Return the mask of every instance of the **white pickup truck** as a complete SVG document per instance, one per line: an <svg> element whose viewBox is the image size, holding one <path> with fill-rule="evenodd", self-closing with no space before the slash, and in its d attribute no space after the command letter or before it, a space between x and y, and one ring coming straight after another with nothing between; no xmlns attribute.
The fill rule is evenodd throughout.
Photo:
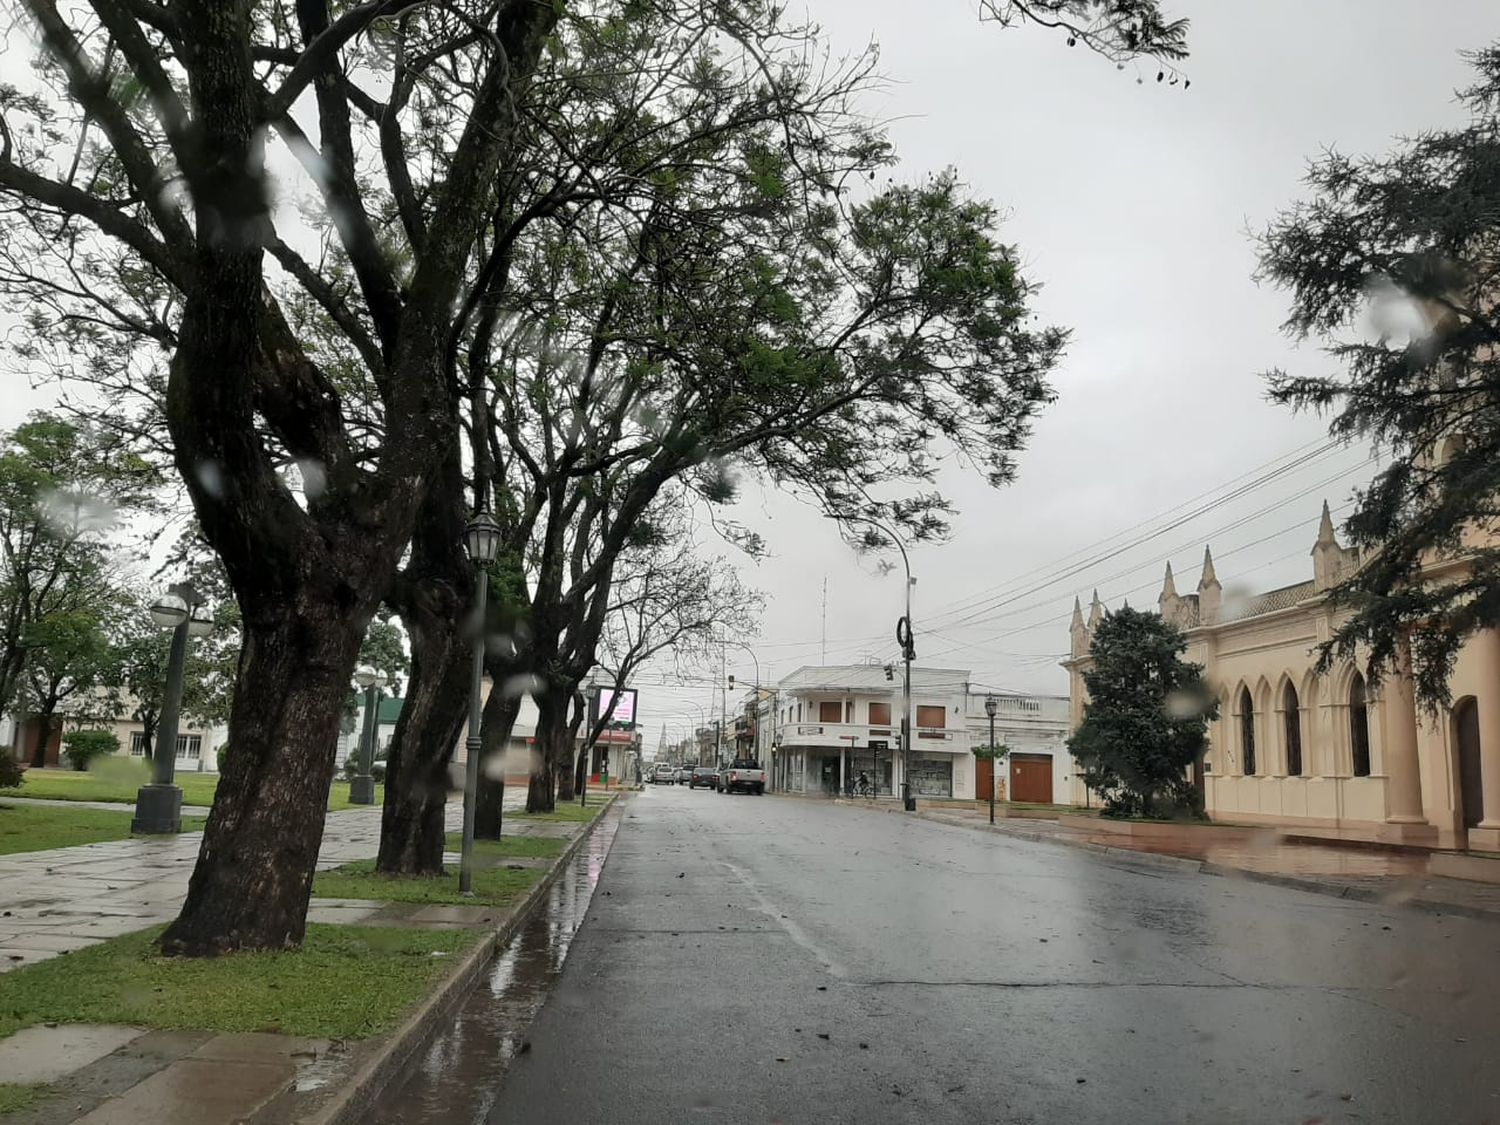
<svg viewBox="0 0 1500 1125"><path fill-rule="evenodd" d="M718 792L725 793L738 791L749 792L758 795L765 793L766 776L758 761L750 758L740 758L735 760L727 767L720 770L718 777Z"/></svg>

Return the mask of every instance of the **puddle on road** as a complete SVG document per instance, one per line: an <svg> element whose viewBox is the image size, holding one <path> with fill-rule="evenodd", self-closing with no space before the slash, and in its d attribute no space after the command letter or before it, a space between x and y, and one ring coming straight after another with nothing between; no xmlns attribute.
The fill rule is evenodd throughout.
<svg viewBox="0 0 1500 1125"><path fill-rule="evenodd" d="M589 906L620 818L615 810L604 819L547 892L545 900L491 964L486 980L466 1000L450 1025L431 1042L404 1085L382 1097L383 1109L373 1120L381 1125L454 1125L483 1122L497 1096L502 1076L525 1038L525 1034L561 972L575 934Z"/></svg>

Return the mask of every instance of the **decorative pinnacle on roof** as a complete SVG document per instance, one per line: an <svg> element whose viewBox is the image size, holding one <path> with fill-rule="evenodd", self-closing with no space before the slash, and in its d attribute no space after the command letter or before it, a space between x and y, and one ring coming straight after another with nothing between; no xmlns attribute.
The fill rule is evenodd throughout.
<svg viewBox="0 0 1500 1125"><path fill-rule="evenodd" d="M1200 591L1210 586L1218 586L1219 584L1216 574L1210 548L1206 546L1204 554L1204 562L1198 587Z"/></svg>
<svg viewBox="0 0 1500 1125"><path fill-rule="evenodd" d="M1323 503L1317 541L1317 546L1329 546L1336 545L1336 535L1329 505L1326 498Z"/></svg>

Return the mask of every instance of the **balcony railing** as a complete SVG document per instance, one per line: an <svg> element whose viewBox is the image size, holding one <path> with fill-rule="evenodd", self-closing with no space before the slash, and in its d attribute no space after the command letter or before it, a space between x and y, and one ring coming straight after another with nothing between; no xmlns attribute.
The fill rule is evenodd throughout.
<svg viewBox="0 0 1500 1125"><path fill-rule="evenodd" d="M783 746L851 747L857 749L869 749L872 742L885 742L885 749L895 749L900 743L900 724L882 725L812 722L793 723L780 725L776 731ZM914 744L928 749L949 752L967 751L967 731L959 729L928 728L916 727Z"/></svg>

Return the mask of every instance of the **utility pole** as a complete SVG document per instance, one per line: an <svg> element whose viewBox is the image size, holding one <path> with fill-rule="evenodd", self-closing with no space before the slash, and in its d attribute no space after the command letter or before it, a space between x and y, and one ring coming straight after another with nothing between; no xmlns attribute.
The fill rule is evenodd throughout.
<svg viewBox="0 0 1500 1125"><path fill-rule="evenodd" d="M886 524L866 516L848 513L837 513L834 518L867 524L876 528L891 538L901 553L906 579L905 614L896 624L896 638L902 649L903 667L903 711L901 745L902 780L901 785L903 808L907 811L915 811L916 805L910 786L910 774L912 727L911 700L911 664L915 657L914 638L911 616L911 591L916 582L911 574L908 555L899 536Z"/></svg>
<svg viewBox="0 0 1500 1125"><path fill-rule="evenodd" d="M910 783L912 723L911 688L911 665L915 655L911 618L911 590L915 580L910 576L908 567L905 615L898 624L897 637L903 651L903 726L902 749L902 784L903 806L906 811L915 811L916 806ZM905 562L904 547L902 553Z"/></svg>
<svg viewBox="0 0 1500 1125"><path fill-rule="evenodd" d="M984 706L989 722L989 744L988 748L991 762L991 772L989 800L989 823L994 826L995 820L995 795L997 787L995 773L998 763L995 740L995 719L999 702L998 697L991 692L986 698Z"/></svg>

